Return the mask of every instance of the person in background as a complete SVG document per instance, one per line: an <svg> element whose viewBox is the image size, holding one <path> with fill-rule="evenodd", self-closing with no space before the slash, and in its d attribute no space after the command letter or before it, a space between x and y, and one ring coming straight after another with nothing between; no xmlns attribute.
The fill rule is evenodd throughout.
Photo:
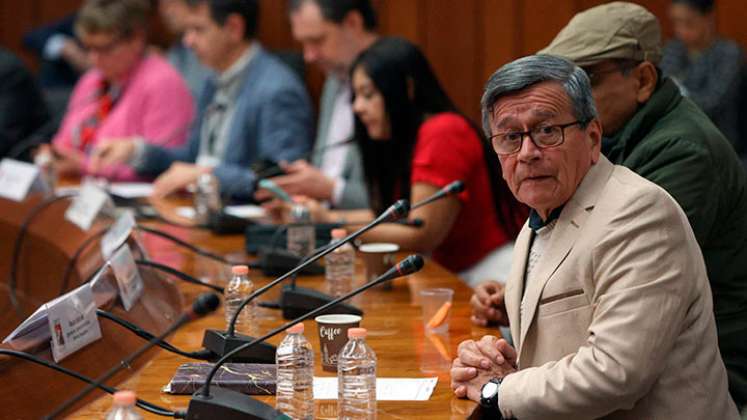
<svg viewBox="0 0 747 420"><path fill-rule="evenodd" d="M199 61L194 51L185 45L183 41L183 35L186 30L186 27L190 10L186 0L158 0L159 13L164 24L169 31L179 39L167 50L166 55L172 66L177 69L184 79L189 87L195 101L199 100L200 96L204 89L205 84L212 72Z"/></svg>
<svg viewBox="0 0 747 420"><path fill-rule="evenodd" d="M589 79L583 69L558 56L537 55L521 58L498 69L487 82L482 101L483 126L501 163L503 175L517 199L531 207L529 222L517 237L511 274L506 283L506 302L515 348L493 336L461 342L451 372L452 388L457 396L474 400L493 413L483 418L554 419L738 419L737 408L729 396L726 370L719 354L712 295L700 249L684 212L665 190L624 167L611 164L602 154L602 125L597 116Z"/></svg>
<svg viewBox="0 0 747 420"><path fill-rule="evenodd" d="M51 148L43 148L43 152L53 154L55 165L61 175L83 175L91 173L114 180L128 180L141 179L131 167L119 165L99 167L92 171L88 157L95 147L123 138L138 139L165 147L175 147L183 144L194 114L192 98L181 77L166 61L157 55L146 52L146 38L149 4L147 0L87 0L77 15L76 31L88 53L93 68L84 74L76 85L61 125L53 139Z"/></svg>
<svg viewBox="0 0 747 420"><path fill-rule="evenodd" d="M740 96L744 90L745 61L743 52L736 42L722 38L717 33L714 12L714 0L673 0L670 9L670 16L673 26L675 38L666 44L660 66L664 74L671 77L680 87L684 95L694 101L711 119L735 148L740 155L744 156L747 152L745 133L740 132L740 119L744 117L745 109L740 108Z"/></svg>
<svg viewBox="0 0 747 420"><path fill-rule="evenodd" d="M250 165L260 159L292 160L301 156L309 150L312 127L311 108L307 92L296 74L265 50L256 39L259 10L259 0L188 0L190 11L184 39L187 46L192 48L202 63L216 72L209 80L199 102L197 123L193 126L187 146L172 150L147 144L142 141L122 141L106 144L95 151L95 166L104 166L116 162L129 162L142 175L159 175L154 184L154 195L161 197L180 190L195 182L202 173L211 173L218 179L222 195L226 198L250 200L257 178Z"/></svg>
<svg viewBox="0 0 747 420"><path fill-rule="evenodd" d="M0 158L8 156L15 159L22 158L28 158L23 144L30 140L35 140L31 137L42 127L48 123L50 115L39 88L34 77L17 56L3 48L0 48ZM16 150L18 146L22 150Z"/></svg>
<svg viewBox="0 0 747 420"><path fill-rule="evenodd" d="M727 370L731 395L739 407L747 402L747 272L747 176L733 148L705 114L690 100L681 95L678 88L669 77L662 77L658 65L661 55L660 26L655 16L641 6L626 2L612 2L578 13L542 53L565 57L584 69L591 80L592 92L603 128L602 152L612 163L624 166L663 188L675 199L687 216L703 255L712 292L720 352ZM480 324L507 322L501 289L492 294L479 288L472 300L474 321Z"/></svg>
<svg viewBox="0 0 747 420"><path fill-rule="evenodd" d="M294 38L301 43L306 63L318 66L326 75L319 106L319 115L316 140L310 160L304 159L282 164L286 174L272 178L276 184L291 194L301 194L327 202L334 208L347 209L368 208L368 199L360 159L360 151L355 144L336 146L351 139L353 131L353 113L351 107L351 92L348 77L350 65L357 55L371 45L377 38L375 13L369 0L291 0L289 4L291 25ZM269 197L267 191L259 190L256 199L263 200Z"/></svg>
<svg viewBox="0 0 747 420"><path fill-rule="evenodd" d="M77 17L77 13L72 13L54 22L32 30L25 34L23 38L24 46L34 52L41 61L39 76L40 85L43 89L60 90L70 91L83 73L89 69L91 64L88 55L76 35L74 28Z"/></svg>
<svg viewBox="0 0 747 420"><path fill-rule="evenodd" d="M475 126L458 111L439 83L426 58L415 45L401 38L381 38L358 57L351 65L351 78L355 119L354 137L361 150L363 166L371 207L366 210L330 211L311 201L312 216L323 222L366 223L399 199L405 198L414 203L424 199L455 180L465 181L465 191L412 211L408 217L423 219L422 228L390 224L378 227L363 236L363 242L393 242L408 250L432 254L433 259L470 283L500 274L507 274L513 240L526 215L523 208L513 199L505 183L500 178L500 165Z"/></svg>

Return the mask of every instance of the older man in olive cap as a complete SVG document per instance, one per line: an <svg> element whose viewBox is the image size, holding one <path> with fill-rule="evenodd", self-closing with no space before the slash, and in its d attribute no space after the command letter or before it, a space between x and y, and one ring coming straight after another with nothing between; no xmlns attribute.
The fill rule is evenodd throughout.
<svg viewBox="0 0 747 420"><path fill-rule="evenodd" d="M592 84L592 91L603 128L602 153L613 163L625 166L662 187L676 200L686 213L704 257L712 290L720 350L728 372L730 393L739 406L747 404L747 194L745 174L736 154L726 139L702 111L690 100L682 96L673 81L661 75L658 65L661 56L659 23L654 15L641 6L625 2L614 2L589 9L575 16L542 53L565 57L586 70ZM502 306L502 290L494 284L485 284L478 287L472 299L473 319L476 323L505 322L506 316Z"/></svg>

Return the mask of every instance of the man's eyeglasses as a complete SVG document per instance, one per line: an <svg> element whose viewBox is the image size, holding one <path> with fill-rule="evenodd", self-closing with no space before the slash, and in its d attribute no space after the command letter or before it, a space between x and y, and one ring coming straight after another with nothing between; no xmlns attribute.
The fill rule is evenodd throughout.
<svg viewBox="0 0 747 420"><path fill-rule="evenodd" d="M100 55L105 55L109 54L115 50L125 39L121 37L116 37L111 41L102 45L93 45L83 42L83 47L86 51L96 53Z"/></svg>
<svg viewBox="0 0 747 420"><path fill-rule="evenodd" d="M516 153L521 149L524 137L527 135L537 148L543 149L555 147L564 143L564 133L565 129L571 126L576 125L583 127L589 122L577 120L576 121L564 124L550 125L540 125L528 131L512 131L495 134L489 138L496 153L500 155L510 155Z"/></svg>

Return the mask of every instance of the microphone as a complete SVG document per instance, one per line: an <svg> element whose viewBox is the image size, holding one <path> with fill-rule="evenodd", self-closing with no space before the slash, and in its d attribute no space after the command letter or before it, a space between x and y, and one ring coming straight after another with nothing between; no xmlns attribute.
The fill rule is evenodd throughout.
<svg viewBox="0 0 747 420"><path fill-rule="evenodd" d="M89 384L95 384L93 379L79 373L26 352L0 348L0 354L25 360L59 372ZM149 402L137 398L136 405L140 408L160 416L177 417L177 413ZM114 394L118 389L102 384L96 384L96 387L110 394Z"/></svg>
<svg viewBox="0 0 747 420"><path fill-rule="evenodd" d="M87 395L99 385L108 380L122 369L129 366L132 362L144 353L162 341L169 335L188 322L203 316L213 311L218 307L220 300L216 294L210 293L204 293L195 300L191 307L176 319L174 323L161 334L154 338L111 369L95 379L93 383L86 387L80 392L59 406L48 418L53 418L59 415Z"/></svg>
<svg viewBox="0 0 747 420"><path fill-rule="evenodd" d="M325 303L331 300L330 296L312 289L297 288L295 284L295 276L291 284L283 288L279 302L263 306L272 308L276 307L283 310L283 317L286 319L294 318L307 311ZM410 211L446 197L462 192L465 188L464 182L460 180L455 180L442 188L431 196L413 205L410 209ZM394 218L387 222L398 223L403 222L404 225L420 228L424 225L424 221L418 218L408 221L402 221L406 215ZM352 310L347 312L341 311L336 313L348 313L358 315L363 314ZM314 258L319 253L315 252L312 257L307 258Z"/></svg>
<svg viewBox="0 0 747 420"><path fill-rule="evenodd" d="M169 274L183 281L212 289L217 292L223 294L225 289L222 287L204 282L188 274L163 264L150 260L144 260L140 259L135 261L137 265L152 268Z"/></svg>
<svg viewBox="0 0 747 420"><path fill-rule="evenodd" d="M233 419L259 419L266 420L279 418L283 414L266 404L240 393L225 388L217 387L213 388L212 394L210 385L213 378L222 365L232 358L236 354L246 351L265 340L282 332L304 320L309 319L370 288L395 278L414 273L422 269L424 262L422 257L418 255L410 255L376 279L345 295L340 297L277 328L260 337L238 347L232 350L215 363L205 380L203 387L192 396L186 415L186 420L200 420L210 418Z"/></svg>
<svg viewBox="0 0 747 420"><path fill-rule="evenodd" d="M259 179L268 178L286 174L285 172L278 164L278 163L272 160L264 159L252 165L254 172ZM339 147L346 146L355 142L355 139L351 137L341 142L329 144L319 148L310 151L301 156L299 159L307 160L317 155Z"/></svg>
<svg viewBox="0 0 747 420"><path fill-rule="evenodd" d="M293 269L253 293L241 302L229 324L226 331L210 329L206 330L203 340L203 346L218 355L222 356L251 341L253 338L235 333L235 324L240 313L246 305L271 288L290 277L294 276L308 266L348 242L353 240L379 224L406 217L409 211L409 204L407 200L398 200L373 221L340 241L324 247ZM296 288L294 284L289 293L293 293L293 299L287 299L287 313L290 314L292 310L303 311L310 305L314 308L329 301L331 298L312 289ZM276 347L269 344L264 343L252 352L235 353L232 361L246 363L274 363ZM332 310L338 313L351 313L361 315L363 311L353 306L344 304L336 306Z"/></svg>
<svg viewBox="0 0 747 420"><path fill-rule="evenodd" d="M429 197L413 205L411 209L412 210L419 208L428 204L434 201L463 192L465 188L464 182L461 180L455 180L442 188L437 192Z"/></svg>

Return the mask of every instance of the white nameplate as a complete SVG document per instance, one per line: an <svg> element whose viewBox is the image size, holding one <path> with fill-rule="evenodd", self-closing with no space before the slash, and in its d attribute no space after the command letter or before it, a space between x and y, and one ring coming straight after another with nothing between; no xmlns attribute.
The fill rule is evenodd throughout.
<svg viewBox="0 0 747 420"><path fill-rule="evenodd" d="M92 183L86 181L82 186L77 197L73 201L65 214L65 219L81 228L82 230L87 231L91 226L93 222L106 203L109 198L106 192Z"/></svg>
<svg viewBox="0 0 747 420"><path fill-rule="evenodd" d="M124 308L128 311L132 308L142 294L144 288L142 279L131 252L129 246L125 245L116 251L110 261L111 266L118 284L119 292Z"/></svg>
<svg viewBox="0 0 747 420"><path fill-rule="evenodd" d="M47 304L48 321L51 337L52 352L55 362L59 362L87 345L97 340L102 336L96 312L96 306L90 285L85 285Z"/></svg>
<svg viewBox="0 0 747 420"><path fill-rule="evenodd" d="M0 197L20 202L24 200L35 183L40 183L39 170L37 166L29 163L8 159L3 159L0 163Z"/></svg>
<svg viewBox="0 0 747 420"><path fill-rule="evenodd" d="M116 249L120 247L126 241L136 224L132 211L128 210L124 210L107 232L103 237L101 241L101 249L104 259L108 259Z"/></svg>

